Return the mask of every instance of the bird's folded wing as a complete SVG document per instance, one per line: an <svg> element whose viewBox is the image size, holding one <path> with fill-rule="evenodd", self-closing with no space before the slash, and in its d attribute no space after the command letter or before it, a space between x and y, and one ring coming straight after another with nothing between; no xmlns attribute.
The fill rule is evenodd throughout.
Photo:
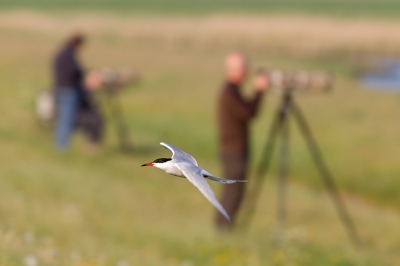
<svg viewBox="0 0 400 266"><path fill-rule="evenodd" d="M181 161L183 162L177 162L176 165L182 172L188 180L200 190L200 192L215 206L230 222L230 218L226 211L221 204L220 204L211 188L207 182L202 175L201 172L202 169L188 162L187 162Z"/></svg>

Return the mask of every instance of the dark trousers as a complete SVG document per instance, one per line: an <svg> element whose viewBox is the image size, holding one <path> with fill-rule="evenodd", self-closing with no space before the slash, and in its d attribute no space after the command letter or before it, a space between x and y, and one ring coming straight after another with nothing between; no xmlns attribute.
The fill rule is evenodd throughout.
<svg viewBox="0 0 400 266"><path fill-rule="evenodd" d="M223 230L228 230L232 229L235 219L236 214L239 208L243 198L245 189L245 183L237 183L233 184L226 184L223 189L222 196L219 200L231 218L232 222L233 223L229 223L224 216L217 212L216 223L218 229ZM230 152L222 151L221 154L221 159L223 166L223 170L224 178L234 180L244 180L246 177L248 165L248 152Z"/></svg>

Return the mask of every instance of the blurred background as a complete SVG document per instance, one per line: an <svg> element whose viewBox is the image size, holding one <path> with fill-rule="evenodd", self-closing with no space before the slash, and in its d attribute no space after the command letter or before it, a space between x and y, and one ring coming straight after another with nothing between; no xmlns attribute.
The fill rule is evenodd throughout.
<svg viewBox="0 0 400 266"><path fill-rule="evenodd" d="M0 5L0 205L0 265L186 265L397 265L400 261L400 94L375 84L376 90L365 89L358 80L358 73L370 58L387 58L394 60L400 56L400 2L392 0L297 0L269 1L249 0L219 1L105 0L97 1L1 0ZM221 172L218 155L216 108L217 96L224 79L223 59L231 50L240 50L248 54L253 68L282 69L287 71L306 70L326 70L335 78L331 93L295 95L307 119L359 232L363 247L354 250L338 217L298 130L294 126L291 135L288 216L285 232L287 239L283 245L277 245L273 237L276 224L277 158L264 184L257 208L248 230L221 236L213 226L214 209L190 183L153 169L143 169L139 165L169 155L157 144L161 141L173 144L194 155L201 166L218 176ZM98 95L106 121L104 145L97 153L87 148L81 134L74 135L68 152L60 153L54 149L52 130L40 123L35 112L36 98L41 92L52 88L52 62L54 55L69 35L76 32L83 32L88 40L79 57L87 69L116 68L132 69L141 74L139 82L129 84L117 95L124 124L134 148L131 152L121 152L112 109L104 95ZM281 97L270 92L252 129L252 173L259 162L270 124ZM211 184L217 195L222 187L218 184Z"/></svg>

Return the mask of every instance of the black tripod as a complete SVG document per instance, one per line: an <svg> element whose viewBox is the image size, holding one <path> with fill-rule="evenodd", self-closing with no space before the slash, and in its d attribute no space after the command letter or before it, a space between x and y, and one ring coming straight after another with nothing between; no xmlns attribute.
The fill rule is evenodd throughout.
<svg viewBox="0 0 400 266"><path fill-rule="evenodd" d="M108 103L112 118L114 121L119 142L121 150L125 152L130 152L133 150L133 146L125 120L123 116L122 109L119 102L118 93L117 89L108 88L106 91L106 95Z"/></svg>
<svg viewBox="0 0 400 266"><path fill-rule="evenodd" d="M288 115L292 113L308 145L309 150L316 165L326 188L330 195L336 208L342 222L352 243L357 247L360 243L359 238L353 222L350 217L340 196L336 185L325 163L303 115L297 105L293 100L292 89L286 89L283 97L282 102L271 127L269 138L264 149L261 161L256 171L256 176L252 186L247 193L249 196L245 210L243 226L247 227L255 208L256 203L259 196L264 178L270 167L274 147L278 134L281 133L281 138L279 170L278 193L278 230L282 230L285 224L286 218L286 188L289 158L289 126Z"/></svg>

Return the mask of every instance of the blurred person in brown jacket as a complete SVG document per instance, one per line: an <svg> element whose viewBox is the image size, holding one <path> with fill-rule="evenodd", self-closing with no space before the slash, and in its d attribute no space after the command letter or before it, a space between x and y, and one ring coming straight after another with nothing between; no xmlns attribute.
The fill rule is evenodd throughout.
<svg viewBox="0 0 400 266"><path fill-rule="evenodd" d="M218 115L220 146L220 154L223 166L223 177L228 179L239 180L244 180L246 176L248 166L249 146L249 123L257 114L262 99L263 93L267 88L269 84L269 77L264 73L258 73L255 78L253 84L255 92L252 99L246 100L241 94L241 85L247 77L249 65L246 56L237 52L228 55L225 62L226 72L226 81L223 87L219 98L218 107ZM216 222L218 229L223 230L228 230L232 229L235 219L235 215L239 208L244 194L244 183L237 183L225 186L222 193L221 202L224 207L232 219L232 223L230 223L219 213L217 213Z"/></svg>

